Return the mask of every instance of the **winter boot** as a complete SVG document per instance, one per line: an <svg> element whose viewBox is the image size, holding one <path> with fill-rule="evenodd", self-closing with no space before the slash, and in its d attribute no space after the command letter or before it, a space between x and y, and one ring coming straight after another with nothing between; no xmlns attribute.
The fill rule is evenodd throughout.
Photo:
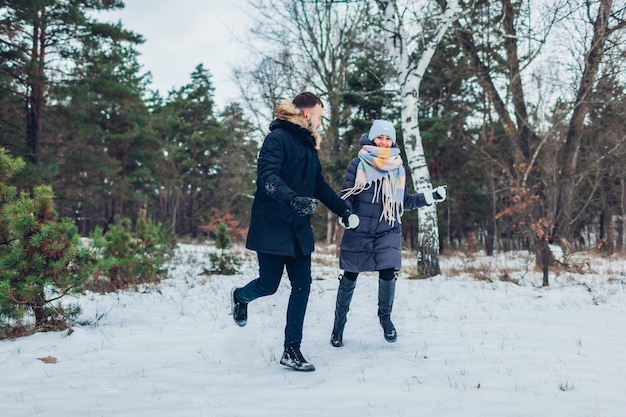
<svg viewBox="0 0 626 417"><path fill-rule="evenodd" d="M242 327L247 324L247 303L240 302L237 298L235 293L238 288L234 286L231 291L231 310L233 319L238 326Z"/></svg>
<svg viewBox="0 0 626 417"><path fill-rule="evenodd" d="M297 371L307 372L310 371L314 371L315 369L314 365L306 361L303 356L298 346L286 347L280 360L280 364L291 368Z"/></svg>
<svg viewBox="0 0 626 417"><path fill-rule="evenodd" d="M356 280L351 280L345 277L345 275L339 275L339 286L337 294L334 324L330 341L334 347L339 347L343 346L343 332L347 319L347 315L356 284Z"/></svg>
<svg viewBox="0 0 626 417"><path fill-rule="evenodd" d="M396 278L388 280L379 279L378 306L378 314L380 323L383 330L385 340L389 342L395 342L397 339L397 335L396 330L390 318L392 310L395 293Z"/></svg>

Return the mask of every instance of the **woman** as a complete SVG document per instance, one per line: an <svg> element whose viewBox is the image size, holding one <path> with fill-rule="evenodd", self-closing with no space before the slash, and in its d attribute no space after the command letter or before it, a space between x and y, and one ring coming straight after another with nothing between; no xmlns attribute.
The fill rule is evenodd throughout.
<svg viewBox="0 0 626 417"><path fill-rule="evenodd" d="M374 120L368 135L363 136L359 143L362 147L357 157L352 160L347 170L342 189L342 197L360 221L356 229L346 229L340 247L340 268L345 272L339 276L340 281L336 302L334 325L331 337L331 344L336 347L343 347L343 332L358 273L366 271L379 271L378 315L385 339L389 342L395 342L397 338L396 330L390 318L395 292L396 275L401 266L401 246L402 242L401 219L404 210L412 210L438 202L444 201L446 197L446 186L441 186L432 191L422 193L408 194L405 182L405 173L399 149L396 143L396 133L393 125L390 121Z"/></svg>

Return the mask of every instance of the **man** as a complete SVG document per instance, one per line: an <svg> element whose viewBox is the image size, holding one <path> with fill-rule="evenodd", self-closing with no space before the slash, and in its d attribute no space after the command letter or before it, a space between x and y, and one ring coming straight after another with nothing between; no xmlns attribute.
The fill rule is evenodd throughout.
<svg viewBox="0 0 626 417"><path fill-rule="evenodd" d="M273 294L277 291L283 271L286 267L291 286L291 290L286 317L284 352L280 360L281 364L299 371L315 371L315 366L305 360L300 350L303 326L311 286L311 254L314 249L314 237L310 221L317 205L320 201L335 213L341 216L344 223L349 226L350 210L347 205L324 180L318 155L321 139L317 131L322 122L323 104L319 97L306 91L296 96L292 101L284 100L276 107L274 114L276 118L270 125L270 132L265 139L258 157L257 188L251 214L251 222L245 247L257 252L260 276L241 288L234 287L231 292L232 314L236 324L243 327L247 324L247 304L258 298Z"/></svg>

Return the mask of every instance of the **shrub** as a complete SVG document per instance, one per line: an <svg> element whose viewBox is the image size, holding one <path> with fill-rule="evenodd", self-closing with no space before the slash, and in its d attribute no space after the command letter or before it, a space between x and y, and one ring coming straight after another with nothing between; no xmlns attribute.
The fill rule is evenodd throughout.
<svg viewBox="0 0 626 417"><path fill-rule="evenodd" d="M101 291L113 291L142 283L157 282L166 276L165 264L171 257L176 246L176 241L171 229L160 224L154 224L146 215L146 211L141 209L134 231L130 219L116 217L114 225L103 235L102 229L97 229L91 236L93 242L92 247L99 260L99 268L92 285L94 289Z"/></svg>
<svg viewBox="0 0 626 417"><path fill-rule="evenodd" d="M219 223L216 227L215 234L215 245L219 250L219 254L215 253L210 253L209 255L211 267L207 272L211 274L228 275L233 275L239 273L238 268L241 264L241 260L235 256L227 253L227 250L232 247L232 241L228 233L227 225L223 223Z"/></svg>

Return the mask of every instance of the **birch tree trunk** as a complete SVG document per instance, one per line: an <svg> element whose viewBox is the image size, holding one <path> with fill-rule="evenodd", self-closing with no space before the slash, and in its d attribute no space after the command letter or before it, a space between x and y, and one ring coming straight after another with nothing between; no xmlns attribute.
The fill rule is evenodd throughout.
<svg viewBox="0 0 626 417"><path fill-rule="evenodd" d="M407 27L416 28L418 32L422 29L419 25L405 25L405 16L411 16L419 20L415 14L406 13L406 10L401 11L397 0L377 1L383 22L383 31L391 58L397 71L401 101L401 122L408 165L416 192L420 192L432 189L419 126L419 89L424 75L439 43L447 30L457 17L459 7L458 0L449 0L429 41L423 44L424 37L423 33L409 33ZM418 210L418 268L421 275L432 276L440 274L439 257L439 236L436 207L434 204ZM419 50L419 57L416 61L413 54Z"/></svg>

